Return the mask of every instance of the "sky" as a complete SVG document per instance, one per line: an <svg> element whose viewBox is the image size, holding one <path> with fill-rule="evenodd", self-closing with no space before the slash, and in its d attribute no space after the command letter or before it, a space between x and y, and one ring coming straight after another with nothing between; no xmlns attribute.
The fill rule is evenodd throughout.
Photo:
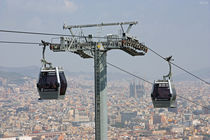
<svg viewBox="0 0 210 140"><path fill-rule="evenodd" d="M47 0L0 0L0 30L15 30L40 32L59 33L68 34L69 32L63 29L63 24L72 25L88 24L112 22L139 21L137 25L133 26L130 33L146 45L166 57L172 55L176 64L190 71L194 71L210 67L210 0L132 0ZM139 75L145 78L160 78L168 72L168 64L150 51L144 56L138 56L134 57L119 50L111 50L108 54L107 61ZM33 65L37 66L41 66L40 62L42 49L40 46L36 45L2 44L0 44L0 66L13 67L29 66ZM82 59L77 55L69 52L55 53L47 50L46 56L48 60L52 62L54 66L63 66L66 70L74 72L93 72L93 59ZM15 41L40 42L40 40L50 41L52 36L44 36L2 33L0 31L0 40ZM118 33L121 27L116 27L111 30L106 27L102 29L96 29L95 34L97 35L103 32L110 31ZM173 67L173 74L176 75L184 72ZM109 66L108 66L108 72L121 72Z"/></svg>

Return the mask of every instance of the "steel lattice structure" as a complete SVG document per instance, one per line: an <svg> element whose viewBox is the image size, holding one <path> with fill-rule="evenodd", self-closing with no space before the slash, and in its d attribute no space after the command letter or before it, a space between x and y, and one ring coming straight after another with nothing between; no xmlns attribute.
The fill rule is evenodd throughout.
<svg viewBox="0 0 210 140"><path fill-rule="evenodd" d="M120 49L133 56L142 56L146 54L148 49L146 46L133 37L128 35L133 25L135 25L139 22L128 22L106 23L97 24L77 25L64 25L62 29L68 29L72 36L70 37L66 37L60 36L60 43L50 43L44 42L43 44L49 46L52 51L57 52L71 52L79 55L83 58L94 58L95 92L95 140L107 140L107 123L108 119L107 114L107 95L106 91L107 87L107 51L114 49ZM73 30L82 29L92 27L102 27L105 26L120 26L121 34L109 34L103 37L100 37L100 41L98 38L94 38L92 34L85 36L79 36L74 34ZM128 26L125 32L123 26L128 25Z"/></svg>

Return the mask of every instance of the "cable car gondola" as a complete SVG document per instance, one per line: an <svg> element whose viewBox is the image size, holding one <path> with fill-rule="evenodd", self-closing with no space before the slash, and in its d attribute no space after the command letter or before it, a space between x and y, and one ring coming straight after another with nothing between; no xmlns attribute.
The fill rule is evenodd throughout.
<svg viewBox="0 0 210 140"><path fill-rule="evenodd" d="M172 85L170 80L158 80L154 82L153 87L152 93L151 96L154 107L155 108L175 108L176 106L176 91L173 85Z"/></svg>
<svg viewBox="0 0 210 140"><path fill-rule="evenodd" d="M54 68L47 69L45 68L41 69L39 77L39 82L38 80L37 86L41 101L43 99L64 99L67 86L67 82L65 77L63 69L58 67L56 67Z"/></svg>
<svg viewBox="0 0 210 140"><path fill-rule="evenodd" d="M165 59L168 61L170 70L168 75L164 76L163 75L163 80L160 80L154 81L153 87L151 95L152 101L154 108L176 108L176 91L174 86L171 81L171 74L172 76L171 69L171 65L170 63L172 56ZM167 78L169 79L166 79Z"/></svg>
<svg viewBox="0 0 210 140"><path fill-rule="evenodd" d="M44 44L43 51L43 59L40 61L43 63L43 67L42 67L39 75L39 79L37 84L37 88L40 96L39 100L50 99L63 99L65 98L65 94L67 86L67 82L65 76L64 71L62 68L58 67L52 67L52 64L46 61L44 55L46 44L42 43Z"/></svg>

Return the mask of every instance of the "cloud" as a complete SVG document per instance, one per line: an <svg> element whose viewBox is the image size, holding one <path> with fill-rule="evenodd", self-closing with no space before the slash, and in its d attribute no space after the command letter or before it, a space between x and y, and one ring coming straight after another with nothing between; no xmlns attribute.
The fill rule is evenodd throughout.
<svg viewBox="0 0 210 140"><path fill-rule="evenodd" d="M76 11L78 7L72 2L68 0L64 0L65 7L71 9L72 11Z"/></svg>
<svg viewBox="0 0 210 140"><path fill-rule="evenodd" d="M7 8L10 9L15 9L19 11L26 11L45 13L67 13L71 13L75 12L78 8L78 7L73 1L67 0L20 0L16 1L12 0L7 0Z"/></svg>
<svg viewBox="0 0 210 140"><path fill-rule="evenodd" d="M200 5L208 5L208 1L200 1Z"/></svg>

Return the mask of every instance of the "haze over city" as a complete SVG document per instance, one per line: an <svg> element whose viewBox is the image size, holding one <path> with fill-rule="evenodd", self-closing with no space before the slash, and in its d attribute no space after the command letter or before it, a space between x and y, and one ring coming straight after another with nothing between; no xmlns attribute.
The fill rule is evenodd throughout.
<svg viewBox="0 0 210 140"><path fill-rule="evenodd" d="M210 8L208 0L128 0L107 0L101 1L91 0L87 1L76 0L0 0L0 130L0 140L76 140L80 139L91 140L154 140L158 139L169 140L192 140L196 139L203 140L208 140L210 136L210 62ZM94 26L94 28L72 28L68 25ZM70 35L71 31L78 33L76 38L72 37L59 37L65 35ZM173 59L171 72L168 64ZM125 31L128 27L132 27L129 33ZM45 49L45 58L41 56Z"/></svg>
<svg viewBox="0 0 210 140"><path fill-rule="evenodd" d="M9 0L1 0L0 5L0 21L1 29L26 31L43 32L69 34L69 31L63 29L63 24L70 25L97 23L132 21L138 21L139 23L131 29L131 34L137 37L140 41L145 43L149 47L155 50L165 57L172 55L176 63L190 71L194 71L209 68L210 53L210 14L209 1L203 0L189 0L183 1L179 0L175 1L162 0L158 1L152 0L144 1L138 0L130 1L126 0L102 1L91 0L91 2L78 0L76 1L64 0L60 1L54 0L48 0L44 1L38 0L34 1L30 0L21 0L17 1ZM124 68L131 72L137 73L146 78L159 78L164 74L168 72L168 67L167 63L159 58L150 51L144 56L133 57L121 51L117 50L108 52L108 61ZM0 66L18 67L23 66L32 66L30 65L40 66L41 52L41 47L37 45L1 44L0 60L1 60ZM93 59L85 60L72 53L53 53L48 50L46 57L50 61L55 65L63 66L67 70L73 72L82 71L93 72ZM51 41L51 37L47 36L43 36L0 33L1 40L14 41L20 41L39 42L42 40ZM101 29L97 29L92 32L96 36L104 35L103 31L109 30L108 26ZM120 27L114 27L110 33L118 33ZM177 75L184 72L173 68L174 74ZM117 72L119 71L108 66L108 72Z"/></svg>

